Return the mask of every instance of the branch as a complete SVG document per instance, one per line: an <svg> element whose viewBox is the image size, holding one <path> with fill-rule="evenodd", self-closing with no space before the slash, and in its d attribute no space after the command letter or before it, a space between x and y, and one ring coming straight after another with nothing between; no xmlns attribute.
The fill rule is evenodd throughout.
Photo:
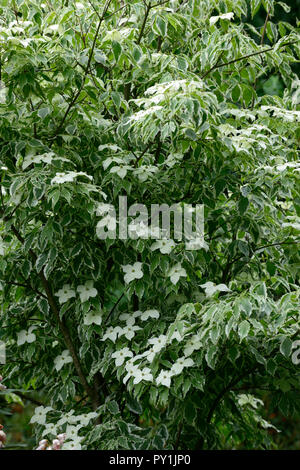
<svg viewBox="0 0 300 470"><path fill-rule="evenodd" d="M72 357L75 368L81 383L85 391L90 398L93 404L93 407L96 409L98 405L96 399L95 392L90 386L87 381L84 373L78 356L76 351L69 331L65 323L60 317L60 313L58 308L54 297L52 291L49 281L46 279L42 269L38 274L46 294L49 306L51 310L55 317L65 341L65 343ZM24 239L14 225L11 225L11 229L14 234L21 244L24 244ZM37 257L34 252L30 248L29 253L35 263Z"/></svg>
<svg viewBox="0 0 300 470"><path fill-rule="evenodd" d="M105 5L96 30L88 60L83 77L82 82L78 90L74 95L70 103L69 104L67 109L60 123L56 129L53 136L54 137L58 134L64 124L65 121L70 111L75 104L84 86L85 80L88 74L96 43L99 33L101 26L107 11L112 0L107 0Z"/></svg>
<svg viewBox="0 0 300 470"><path fill-rule="evenodd" d="M25 400L27 400L34 404L38 405L39 406L45 406L44 403L43 403L38 400L27 395L22 392L17 391L13 391L14 394Z"/></svg>
<svg viewBox="0 0 300 470"><path fill-rule="evenodd" d="M266 18L263 29L262 34L261 41L261 45L265 44L264 43L264 39L269 19L270 15L271 7L271 5L268 10Z"/></svg>
<svg viewBox="0 0 300 470"><path fill-rule="evenodd" d="M271 47L263 50L254 52L231 60L228 62L219 64L217 63L201 76L200 78L203 79L211 72L216 69L227 66L229 65L257 55L259 55L272 51L275 47L277 45L275 45ZM280 49L283 47L295 44L295 43L299 41L293 41L286 43L282 44L279 48Z"/></svg>

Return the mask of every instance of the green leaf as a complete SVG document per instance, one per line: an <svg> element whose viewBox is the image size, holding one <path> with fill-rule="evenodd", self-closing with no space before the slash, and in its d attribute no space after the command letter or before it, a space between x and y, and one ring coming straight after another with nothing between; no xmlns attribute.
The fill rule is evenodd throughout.
<svg viewBox="0 0 300 470"><path fill-rule="evenodd" d="M156 28L161 36L164 37L166 36L167 32L167 24L163 18L157 15L155 23Z"/></svg>
<svg viewBox="0 0 300 470"><path fill-rule="evenodd" d="M38 111L38 116L42 118L43 120L49 113L50 115L50 109L47 107L43 107L45 108L40 108Z"/></svg>
<svg viewBox="0 0 300 470"><path fill-rule="evenodd" d="M114 400L110 401L108 401L107 404L107 409L108 409L110 413L114 415L119 413L119 408L118 403Z"/></svg>
<svg viewBox="0 0 300 470"><path fill-rule="evenodd" d="M118 62L119 59L122 51L122 48L119 42L113 41L112 42L112 46L114 57L115 57L115 61Z"/></svg>
<svg viewBox="0 0 300 470"><path fill-rule="evenodd" d="M242 341L245 337L247 337L250 330L250 324L246 319L239 324L238 331L238 333Z"/></svg>
<svg viewBox="0 0 300 470"><path fill-rule="evenodd" d="M48 254L47 253L43 253L39 255L36 261L36 264L35 264L37 272L39 273L42 269L48 258Z"/></svg>
<svg viewBox="0 0 300 470"><path fill-rule="evenodd" d="M288 337L287 336L281 341L280 348L280 352L287 358L289 358L291 354L293 344L292 340Z"/></svg>
<svg viewBox="0 0 300 470"><path fill-rule="evenodd" d="M248 198L242 197L239 199L238 206L238 210L240 215L243 215L246 211L249 205L249 201Z"/></svg>

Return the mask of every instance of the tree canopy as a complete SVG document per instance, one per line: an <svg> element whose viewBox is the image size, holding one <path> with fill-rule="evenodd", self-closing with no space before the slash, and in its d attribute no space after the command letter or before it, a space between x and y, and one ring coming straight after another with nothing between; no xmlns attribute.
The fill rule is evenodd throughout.
<svg viewBox="0 0 300 470"><path fill-rule="evenodd" d="M278 409L286 416L300 415L299 339L299 231L300 225L299 164L299 30L296 24L279 19L289 12L289 5L273 0L138 0L126 1L0 0L0 175L1 179L0 262L0 339L6 348L6 362L1 367L1 397L12 400L38 396L40 403L31 419L36 443L44 439L61 449L176 449L273 448L274 425L266 417L262 392L270 392L271 409ZM98 236L101 231L114 231L114 220L108 215L108 205L118 208L119 196L126 196L129 204L204 205L205 244L199 249L189 250L183 240L156 241L143 236L145 228L133 217L127 218L139 236L125 239ZM260 13L265 21L257 27L253 20Z"/></svg>

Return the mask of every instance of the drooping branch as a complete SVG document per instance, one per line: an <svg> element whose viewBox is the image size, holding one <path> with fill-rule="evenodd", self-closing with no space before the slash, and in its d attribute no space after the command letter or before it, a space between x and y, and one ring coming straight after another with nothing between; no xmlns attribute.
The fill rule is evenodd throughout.
<svg viewBox="0 0 300 470"><path fill-rule="evenodd" d="M225 67L232 64L240 61L245 60L254 56L261 55L268 52L273 51L276 45L273 46L259 51L257 51L231 60L225 63L218 64L218 63L214 64L210 69L201 76L201 79L203 79L213 71L219 68ZM279 49L283 48L283 47L295 44L295 43L299 41L290 41L292 42L283 43L283 44L279 46Z"/></svg>
<svg viewBox="0 0 300 470"><path fill-rule="evenodd" d="M98 404L97 401L97 397L94 390L88 383L71 337L69 330L65 323L60 316L60 312L53 294L51 286L49 282L46 278L43 272L43 268L38 274L40 280L46 294L47 300L50 308L56 320L60 330L63 336L66 346L70 353L73 360L74 366L81 383L85 391L91 400L94 408L97 408ZM23 237L14 225L12 223L11 230L22 245L25 241ZM37 258L36 254L30 248L29 253L34 262L36 262Z"/></svg>

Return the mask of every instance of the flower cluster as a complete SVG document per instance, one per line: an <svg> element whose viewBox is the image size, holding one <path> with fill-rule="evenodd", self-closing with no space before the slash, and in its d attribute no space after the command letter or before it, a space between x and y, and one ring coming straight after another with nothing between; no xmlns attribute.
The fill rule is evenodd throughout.
<svg viewBox="0 0 300 470"><path fill-rule="evenodd" d="M98 293L96 289L94 287L93 281L91 280L87 280L84 285L80 285L77 287L77 291L79 294L81 302L85 302L86 301L91 297L96 297L97 293ZM70 284L65 284L59 291L54 294L58 296L58 300L60 304L67 302L70 298L75 297L76 297L76 293L74 289L71 288Z"/></svg>
<svg viewBox="0 0 300 470"><path fill-rule="evenodd" d="M61 450L66 438L66 434L65 433L61 433L63 434L60 434L54 439L53 440L51 444L50 444L48 440L44 439L40 441L38 446L36 450Z"/></svg>
<svg viewBox="0 0 300 470"><path fill-rule="evenodd" d="M50 422L46 422L48 413L56 411L49 407L45 407L41 406L36 408L33 416L30 422L33 423L37 423L45 427L42 435L43 439L40 441L36 450L81 450L84 437L79 435L79 431L83 428L89 425L90 421L98 416L97 412L92 412L79 415L75 415L74 409L62 414L60 419L56 423ZM49 435L52 440L52 443L49 442ZM51 436L57 436L54 438Z"/></svg>

